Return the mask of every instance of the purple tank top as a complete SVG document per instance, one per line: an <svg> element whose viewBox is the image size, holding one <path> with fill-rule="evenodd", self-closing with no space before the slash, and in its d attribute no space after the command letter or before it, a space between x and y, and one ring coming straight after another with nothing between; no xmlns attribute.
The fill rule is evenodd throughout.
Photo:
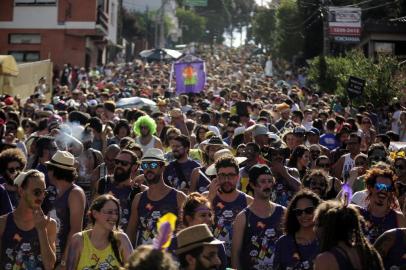
<svg viewBox="0 0 406 270"><path fill-rule="evenodd" d="M393 229L398 227L397 220L397 216L395 210L391 209L388 214L383 217L376 217L371 214L368 210L364 208L360 208L360 211L366 222L364 230L364 234L371 244L374 244L375 240L387 230Z"/></svg>
<svg viewBox="0 0 406 270"><path fill-rule="evenodd" d="M306 245L300 244L295 242L294 236L289 234L290 235L284 235L277 240L275 250L275 255L273 265L274 269L286 270L293 269L299 270L308 269L313 269L313 262L315 258L319 253L320 249L318 240L316 239L310 243Z"/></svg>
<svg viewBox="0 0 406 270"><path fill-rule="evenodd" d="M406 265L406 244L405 229L396 229L396 236L395 242L391 249L388 251L387 256L382 258L384 263L385 269L403 269Z"/></svg>
<svg viewBox="0 0 406 270"><path fill-rule="evenodd" d="M110 181L106 181L105 193L109 193L115 196L120 202L121 209L122 211L121 215L120 224L121 228L125 231L129 220L131 207L131 202L130 195L132 191L131 187L119 187Z"/></svg>
<svg viewBox="0 0 406 270"><path fill-rule="evenodd" d="M205 168L200 168L199 177L197 183L197 185L196 190L200 193L204 193L204 192L209 190L209 188L208 187L211 182L211 179L205 173Z"/></svg>
<svg viewBox="0 0 406 270"><path fill-rule="evenodd" d="M157 222L159 218L166 214L170 212L178 216L177 194L176 190L172 188L168 194L165 197L158 201L154 201L149 199L147 195L147 191L144 191L141 195L140 200L138 206L138 219L136 247L142 244L151 244L152 240L155 236L157 232L156 227Z"/></svg>
<svg viewBox="0 0 406 270"><path fill-rule="evenodd" d="M69 195L72 190L76 185L74 183L69 189L64 192L61 196L56 198L54 202L54 208L50 211L49 215L56 220L57 224L57 229L56 250L57 262L59 262L64 251L66 246L67 240L68 235L70 230L70 211L68 201Z"/></svg>
<svg viewBox="0 0 406 270"><path fill-rule="evenodd" d="M272 259L275 249L275 243L283 233L281 224L284 211L284 207L277 205L272 215L266 218L257 217L249 208L244 209L246 220L245 232L240 232L244 234L242 247L240 254L243 256L240 256L242 269L272 269Z"/></svg>
<svg viewBox="0 0 406 270"><path fill-rule="evenodd" d="M218 195L214 198L213 202L214 218L213 235L218 239L225 242L226 253L227 257L231 257L232 230L232 226L236 216L240 212L247 207L247 198L245 194L239 191L238 190L239 194L235 200L231 202L226 202L221 199Z"/></svg>
<svg viewBox="0 0 406 270"><path fill-rule="evenodd" d="M0 258L0 269L43 269L43 266L40 254L41 254L38 233L34 226L34 228L28 231L24 231L18 228L14 221L13 212L7 215L6 224L2 238L2 246Z"/></svg>

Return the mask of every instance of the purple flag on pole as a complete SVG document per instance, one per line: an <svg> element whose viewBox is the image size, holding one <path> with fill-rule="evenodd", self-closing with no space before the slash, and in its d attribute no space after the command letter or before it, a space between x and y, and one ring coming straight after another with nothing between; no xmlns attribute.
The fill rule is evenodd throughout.
<svg viewBox="0 0 406 270"><path fill-rule="evenodd" d="M174 64L174 69L176 81L176 94L189 93L197 93L201 92L204 88L206 80L206 76L204 64L204 61L198 61L194 62L182 62Z"/></svg>

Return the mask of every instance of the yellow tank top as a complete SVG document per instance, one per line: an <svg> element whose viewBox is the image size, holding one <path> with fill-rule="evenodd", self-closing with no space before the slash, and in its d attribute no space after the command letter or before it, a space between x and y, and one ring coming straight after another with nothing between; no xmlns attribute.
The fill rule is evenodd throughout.
<svg viewBox="0 0 406 270"><path fill-rule="evenodd" d="M115 256L112 248L110 243L104 250L96 249L93 245L90 240L89 235L90 230L88 230L83 232L83 249L81 253L78 265L77 270L94 269L119 269L120 265Z"/></svg>

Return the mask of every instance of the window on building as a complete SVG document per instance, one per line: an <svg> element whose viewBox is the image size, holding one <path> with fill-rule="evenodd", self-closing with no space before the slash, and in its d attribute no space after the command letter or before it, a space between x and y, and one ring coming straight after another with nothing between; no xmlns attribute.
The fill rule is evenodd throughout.
<svg viewBox="0 0 406 270"><path fill-rule="evenodd" d="M56 5L57 0L15 0L15 5Z"/></svg>
<svg viewBox="0 0 406 270"><path fill-rule="evenodd" d="M37 51L9 51L8 54L14 56L15 60L18 62L30 62L39 61L40 59L40 53Z"/></svg>
<svg viewBox="0 0 406 270"><path fill-rule="evenodd" d="M10 34L9 37L9 44L40 44L41 42L41 38L40 34Z"/></svg>

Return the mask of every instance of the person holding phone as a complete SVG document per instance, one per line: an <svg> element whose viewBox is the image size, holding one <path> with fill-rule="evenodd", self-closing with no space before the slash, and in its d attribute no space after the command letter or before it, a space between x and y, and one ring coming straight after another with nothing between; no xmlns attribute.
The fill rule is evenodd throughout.
<svg viewBox="0 0 406 270"><path fill-rule="evenodd" d="M237 188L237 184L239 180L239 170L238 161L231 155L224 155L215 161L216 178L211 183L209 187L209 191L204 193L210 201L214 211L214 237L225 242L226 254L229 260L231 259L231 247L233 231L232 226L236 216L240 212L252 202L253 198L238 190Z"/></svg>

